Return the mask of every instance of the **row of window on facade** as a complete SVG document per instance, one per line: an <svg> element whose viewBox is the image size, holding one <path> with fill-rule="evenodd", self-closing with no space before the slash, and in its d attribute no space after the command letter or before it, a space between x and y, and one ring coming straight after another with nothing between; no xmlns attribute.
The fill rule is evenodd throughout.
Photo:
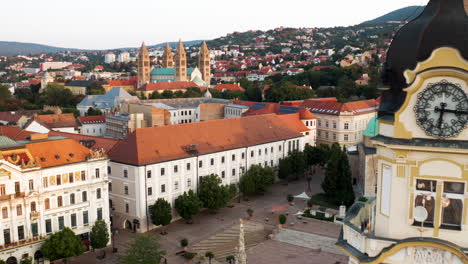
<svg viewBox="0 0 468 264"><path fill-rule="evenodd" d="M71 173L66 174L47 177L43 177L43 188L47 188L49 185L60 185L64 182L73 183L80 180L85 182L86 178L86 174L85 171L81 171L81 172ZM7 194L6 189L6 184L0 184L0 196L3 196ZM14 182L15 188L15 193L20 193L22 189L21 186L21 182L17 181L18 182ZM28 182L29 191L33 191L35 187L34 180L30 179ZM99 169L96 169L95 174L95 178L100 178Z"/></svg>
<svg viewBox="0 0 468 264"><path fill-rule="evenodd" d="M44 209L46 210L51 209L51 207L50 198L46 198L44 201ZM64 206L64 201L63 196L57 196L57 207L60 207ZM72 205L76 203L76 200L75 193L71 193L69 196L69 204ZM5 219L9 217L8 211L8 207L2 207L2 218ZM23 212L22 205L18 204L16 207L17 216L22 216ZM81 202L87 202L88 198L87 197L87 191L83 191L82 193L81 191ZM37 212L37 208L36 201L35 203L34 201L30 203L30 211L33 212ZM96 191L96 199L101 199L102 197L102 192L100 187Z"/></svg>
<svg viewBox="0 0 468 264"><path fill-rule="evenodd" d="M45 219L45 233L49 234L55 231L59 231L65 228L65 216L58 216L57 219L58 226L58 230L53 230L52 219ZM3 230L3 241L5 245L12 243L11 230L12 229L8 228ZM24 224L16 227L18 241L25 240L25 229ZM30 232L33 237L38 237L39 235L38 222L33 222L35 223L31 223ZM70 215L70 227L74 228L78 226L77 215L75 212ZM88 211L83 211L82 214L81 225L89 225L89 216ZM97 208L97 220L103 220L103 213L102 208Z"/></svg>
<svg viewBox="0 0 468 264"><path fill-rule="evenodd" d="M50 185L61 185L64 183L73 183L76 181L86 181L86 172L84 171L79 171L81 172L77 172L73 173L71 172L67 174L53 176L45 177L43 179L43 187L46 188ZM98 179L100 178L100 169L96 167L95 172L95 178Z"/></svg>
<svg viewBox="0 0 468 264"><path fill-rule="evenodd" d="M315 126L315 121L313 120L311 121L305 121L305 123L307 127L311 126Z"/></svg>
<svg viewBox="0 0 468 264"><path fill-rule="evenodd" d="M289 141L288 143L288 147L289 151L299 150L299 140L294 140L296 141ZM173 166L173 170L174 174L179 172L179 168L178 164ZM166 168L160 168L160 175L163 176L166 174ZM128 178L128 170L124 168L123 172L123 176L124 178ZM148 169L147 174L147 178L151 178L152 176L152 171ZM215 165L215 159L211 157L210 161L210 165L213 166ZM199 160L198 165L199 168L203 168L203 160ZM186 170L189 171L191 170L191 163L187 163L186 166ZM222 156L220 159L221 164L225 164L225 156ZM250 157L253 158L255 157L255 151L252 150L250 153ZM236 155L232 153L231 159L232 161L236 161ZM264 155L268 155L269 151L268 148L264 148ZM274 155L274 147L270 147L270 153ZM258 156L262 156L262 149L258 149ZM282 146L280 144L278 147L279 152L283 151L282 150ZM245 153L241 153L241 159L245 159ZM108 170L108 174L111 174L111 168L109 165Z"/></svg>
<svg viewBox="0 0 468 264"><path fill-rule="evenodd" d="M318 131L318 137L322 137L323 134L324 136L324 138L329 139L329 132L326 132L322 134L322 132L320 131ZM350 138L348 134L344 134L343 136L343 140L345 141L349 141L350 139ZM333 135L333 140L337 140L337 134L335 133L331 134ZM355 133L355 140L357 139L357 135Z"/></svg>
<svg viewBox="0 0 468 264"><path fill-rule="evenodd" d="M226 108L226 114L235 115L237 116L241 116L242 113L241 110L236 109Z"/></svg>
<svg viewBox="0 0 468 264"><path fill-rule="evenodd" d="M192 111L190 110L186 110L184 111L179 111L179 116L183 116L192 115ZM173 112L173 115L174 117L177 116L177 112Z"/></svg>

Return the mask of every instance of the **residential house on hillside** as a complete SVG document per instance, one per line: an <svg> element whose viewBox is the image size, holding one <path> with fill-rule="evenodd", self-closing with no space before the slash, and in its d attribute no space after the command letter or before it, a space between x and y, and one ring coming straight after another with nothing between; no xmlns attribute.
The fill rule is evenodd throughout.
<svg viewBox="0 0 468 264"><path fill-rule="evenodd" d="M40 133L47 133L52 130L71 133L78 133L79 129L79 125L76 119L72 113L65 114L60 114L40 115L36 115L25 124L24 129L28 131Z"/></svg>
<svg viewBox="0 0 468 264"><path fill-rule="evenodd" d="M212 89L223 92L226 91L245 91L245 89L238 84L218 84Z"/></svg>
<svg viewBox="0 0 468 264"><path fill-rule="evenodd" d="M77 105L77 109L80 111L80 115L84 116L90 108L98 109L104 114L110 113L117 110L123 102L131 100L138 100L138 97L130 95L129 93L122 88L118 87L114 87L104 95L88 95Z"/></svg>

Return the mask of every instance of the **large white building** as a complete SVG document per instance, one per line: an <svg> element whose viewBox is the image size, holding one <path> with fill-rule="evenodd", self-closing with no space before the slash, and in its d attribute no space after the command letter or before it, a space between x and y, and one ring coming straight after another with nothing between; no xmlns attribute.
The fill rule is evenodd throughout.
<svg viewBox="0 0 468 264"><path fill-rule="evenodd" d="M107 53L104 57L104 62L108 64L113 63L116 61L116 57L114 53Z"/></svg>
<svg viewBox="0 0 468 264"><path fill-rule="evenodd" d="M281 118L274 114L227 119L138 129L119 143L109 152L110 161L108 173L112 183L112 187L110 196L112 209L114 213L113 222L118 228L127 228L145 231L154 227L147 216L147 208L159 198L163 198L172 204L178 196L189 190L197 190L199 181L204 176L215 174L219 176L224 184L238 183L240 177L251 165L274 166L292 150L303 150L305 143L305 138L301 132ZM303 126L300 120L296 118L293 122L297 122Z"/></svg>
<svg viewBox="0 0 468 264"><path fill-rule="evenodd" d="M0 137L0 226L2 234L0 238L0 259L10 263L18 263L23 258L32 257L36 263L45 263L40 248L47 236L66 227L71 228L82 240L84 244L88 246L89 233L96 219L104 219L109 225L108 181L106 172L108 160L103 153L91 151L74 140L61 137L48 138L46 134L31 135L31 141L14 141L6 137Z"/></svg>
<svg viewBox="0 0 468 264"><path fill-rule="evenodd" d="M122 52L118 55L117 60L117 61L121 63L125 63L130 62L130 54L128 52L124 51L125 52Z"/></svg>

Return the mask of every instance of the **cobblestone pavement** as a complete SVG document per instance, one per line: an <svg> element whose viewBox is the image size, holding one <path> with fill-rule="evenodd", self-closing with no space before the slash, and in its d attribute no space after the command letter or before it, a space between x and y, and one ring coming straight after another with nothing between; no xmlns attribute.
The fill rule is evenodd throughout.
<svg viewBox="0 0 468 264"><path fill-rule="evenodd" d="M307 182L303 180L292 182L286 185L278 183L273 186L263 195L249 197L249 200L242 199L241 204L236 200L231 202L232 208L224 208L220 210L215 214L211 214L207 211L204 211L194 217L193 224L187 224L182 220L175 221L164 229L169 233L161 238L160 242L162 248L167 251L167 259L169 264L173 264L186 263L181 257L175 255L176 252L180 251L179 241L184 238L189 239L189 251L190 249L190 244L194 244L231 227L231 226L239 223L239 218L247 218L246 210L251 207L254 211L254 217L253 221L264 224L267 230L272 230L278 223L278 215L282 213L271 213L271 207L286 204L286 195L291 194L297 195L307 189ZM124 253L127 248L127 244L131 239L133 234L125 230L119 230L119 234L115 238L115 243L119 253L111 253L111 247L106 248L106 259L100 260L96 259L98 252L90 252L79 257L71 260L70 263L82 263L91 264L96 263L105 264L118 262L118 256ZM337 238L339 234L340 229L339 225L317 221L311 219L308 224L297 223L290 229L300 230L305 232ZM305 205L305 201L297 201L294 206L288 206L285 212L291 215L302 209ZM320 184L321 182L321 177L315 177L312 182L312 195L321 192ZM297 247L299 251L312 252L310 248L305 250L303 248L274 241L266 241L265 249L277 244L278 243L286 245L288 248ZM327 252L322 252L317 260L325 259L329 256L331 261L337 257ZM294 262L278 262L270 255L270 262L259 262L249 261L249 263L296 263ZM296 262L300 263L336 263L334 262ZM161 231L157 229L150 232L156 235ZM288 217L292 222L292 216ZM257 246L262 246L263 243Z"/></svg>

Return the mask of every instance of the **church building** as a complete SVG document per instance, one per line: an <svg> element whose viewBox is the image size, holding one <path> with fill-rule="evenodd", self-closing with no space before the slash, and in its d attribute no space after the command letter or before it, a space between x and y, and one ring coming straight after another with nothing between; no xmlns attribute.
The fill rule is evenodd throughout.
<svg viewBox="0 0 468 264"><path fill-rule="evenodd" d="M203 87L209 86L211 81L211 71L210 56L206 41L201 45L198 61L198 67L194 68L187 68L187 57L184 45L183 45L182 41L179 41L175 54L172 53L171 47L167 43L162 58L162 68L155 68L151 69L151 65L147 65L143 62L149 61L149 55L146 48L143 44L138 57L138 67L139 87L149 82L193 82L197 85Z"/></svg>
<svg viewBox="0 0 468 264"><path fill-rule="evenodd" d="M396 35L389 49L383 75L384 90L378 114L378 135L372 138L377 154L377 190L376 195L355 203L349 210L337 246L349 256L349 263L382 263L449 264L468 263L468 74L468 20L463 0L430 0L422 14L402 28Z"/></svg>

